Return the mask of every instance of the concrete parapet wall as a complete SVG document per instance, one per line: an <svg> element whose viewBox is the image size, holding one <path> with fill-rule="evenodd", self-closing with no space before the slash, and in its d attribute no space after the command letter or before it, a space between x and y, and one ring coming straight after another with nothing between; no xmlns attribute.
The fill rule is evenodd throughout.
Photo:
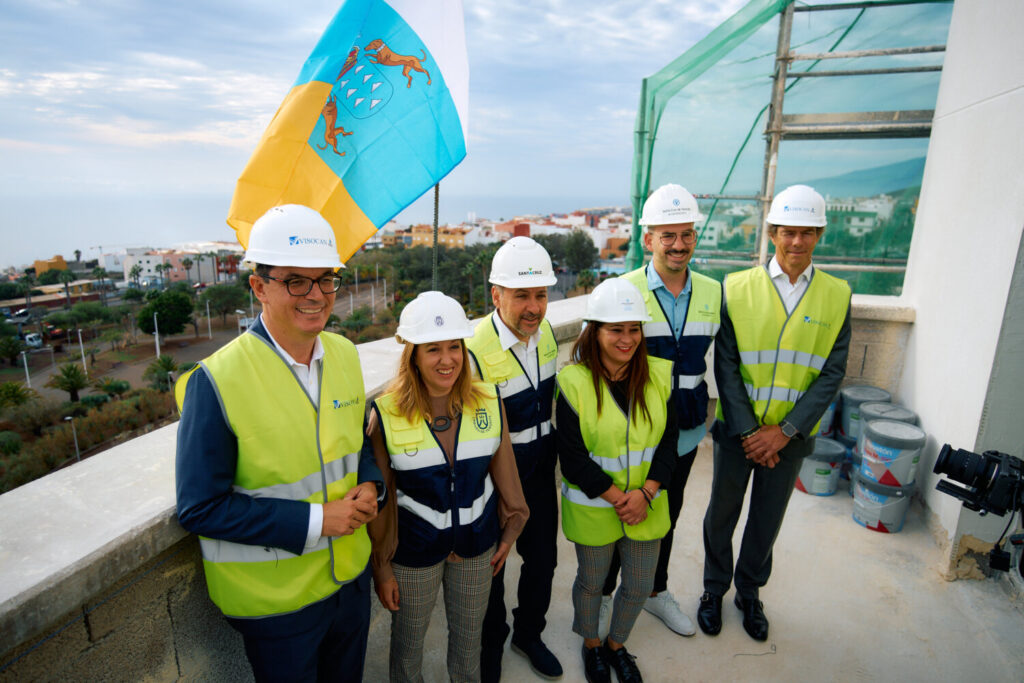
<svg viewBox="0 0 1024 683"><path fill-rule="evenodd" d="M177 524L174 505L174 458L176 426L167 426L0 496L0 682L43 679L80 680L249 680L251 676L240 640L208 598L197 541ZM898 383L907 331L913 320L913 310L895 308L884 301L861 302L854 298L854 343L863 348L855 379L891 389ZM392 376L400 346L389 338L359 346L367 397L377 396ZM569 349L580 330L585 298L551 303L548 315L560 346L559 366L566 363ZM374 598L370 638L374 647L386 647L391 620Z"/></svg>

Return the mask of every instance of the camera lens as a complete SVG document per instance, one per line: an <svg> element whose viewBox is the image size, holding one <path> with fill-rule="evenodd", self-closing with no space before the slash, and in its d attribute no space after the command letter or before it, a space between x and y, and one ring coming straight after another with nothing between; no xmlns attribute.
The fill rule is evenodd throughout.
<svg viewBox="0 0 1024 683"><path fill-rule="evenodd" d="M945 474L956 481L974 488L985 488L990 477L990 467L995 467L997 463L991 462L988 457L962 449L953 450L949 445L945 445L940 452L933 469L935 474Z"/></svg>

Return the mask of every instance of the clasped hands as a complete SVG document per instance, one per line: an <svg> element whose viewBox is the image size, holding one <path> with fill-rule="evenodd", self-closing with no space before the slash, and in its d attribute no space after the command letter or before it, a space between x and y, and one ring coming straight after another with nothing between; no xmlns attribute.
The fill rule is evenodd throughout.
<svg viewBox="0 0 1024 683"><path fill-rule="evenodd" d="M323 522L321 535L326 536L342 536L354 533L357 529L371 521L376 517L378 512L377 491L375 482L364 482L349 490L342 498L331 501L323 505Z"/></svg>
<svg viewBox="0 0 1024 683"><path fill-rule="evenodd" d="M778 452L786 446L790 440L782 431L778 425L765 425L759 428L757 432L741 441L746 458L760 465L773 469L780 460Z"/></svg>
<svg viewBox="0 0 1024 683"><path fill-rule="evenodd" d="M624 492L613 484L601 497L612 504L620 520L627 525L635 525L644 521L647 516L649 502L643 492L639 489ZM652 487L648 486L648 491Z"/></svg>

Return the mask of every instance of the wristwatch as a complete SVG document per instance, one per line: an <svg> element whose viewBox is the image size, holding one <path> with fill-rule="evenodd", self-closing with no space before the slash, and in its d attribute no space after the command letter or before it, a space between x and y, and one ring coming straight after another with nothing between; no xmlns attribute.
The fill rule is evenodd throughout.
<svg viewBox="0 0 1024 683"><path fill-rule="evenodd" d="M782 421L779 426L780 426L782 432L787 438L792 439L798 436L799 432L796 427L786 421Z"/></svg>

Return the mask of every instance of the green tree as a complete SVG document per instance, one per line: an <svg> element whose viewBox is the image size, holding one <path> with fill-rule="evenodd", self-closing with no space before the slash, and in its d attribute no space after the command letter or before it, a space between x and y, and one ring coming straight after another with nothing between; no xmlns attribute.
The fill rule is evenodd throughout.
<svg viewBox="0 0 1024 683"><path fill-rule="evenodd" d="M595 273L591 270L583 270L578 273L576 280L576 286L584 288L584 294L588 293L590 289L594 287L597 279Z"/></svg>
<svg viewBox="0 0 1024 683"><path fill-rule="evenodd" d="M0 337L4 337L11 336L16 337L18 333L17 327L14 325L0 318Z"/></svg>
<svg viewBox="0 0 1024 683"><path fill-rule="evenodd" d="M81 256L82 253L80 249L75 249L73 253L74 253L75 257L75 261L76 263L80 262Z"/></svg>
<svg viewBox="0 0 1024 683"><path fill-rule="evenodd" d="M59 283L59 276L62 271L54 269L49 269L38 276L38 283L41 285L53 285Z"/></svg>
<svg viewBox="0 0 1024 683"><path fill-rule="evenodd" d="M70 362L62 365L58 373L54 375L47 381L46 386L68 392L70 397L71 402L79 402L79 391L89 386L89 381L81 367L76 362Z"/></svg>
<svg viewBox="0 0 1024 683"><path fill-rule="evenodd" d="M122 296L122 299L126 301L135 302L142 301L144 297L144 294L141 289L135 288L128 288Z"/></svg>
<svg viewBox="0 0 1024 683"><path fill-rule="evenodd" d="M200 308L204 308L208 301L212 312L222 315L222 323L226 324L227 315L247 305L247 294L244 288L236 284L220 284L207 287L200 296L199 301Z"/></svg>
<svg viewBox="0 0 1024 683"><path fill-rule="evenodd" d="M587 233L581 230L575 230L566 238L565 251L565 265L572 272L578 273L595 267L598 262L598 250Z"/></svg>
<svg viewBox="0 0 1024 683"><path fill-rule="evenodd" d="M93 383L93 388L109 396L119 399L131 389L130 383L125 380L121 380L110 378L100 378Z"/></svg>
<svg viewBox="0 0 1024 683"><path fill-rule="evenodd" d="M143 378L149 381L152 388L162 391L169 391L173 386L174 379L173 374L179 369L172 356L164 354L149 364L143 374Z"/></svg>
<svg viewBox="0 0 1024 683"><path fill-rule="evenodd" d="M193 307L191 298L179 291L166 291L161 293L140 310L137 316L136 323L141 331L147 334L154 334L154 312L157 317L160 333L164 335L172 335L181 333L192 318Z"/></svg>
<svg viewBox="0 0 1024 683"><path fill-rule="evenodd" d="M190 275L190 271L194 264L194 263L190 258L186 257L181 262L182 267L186 270L186 280L188 285L191 286Z"/></svg>
<svg viewBox="0 0 1024 683"><path fill-rule="evenodd" d="M10 381L0 383L0 409L25 404L37 398L38 394L33 390L25 386L18 382Z"/></svg>
<svg viewBox="0 0 1024 683"><path fill-rule="evenodd" d="M23 287L20 283L14 282L0 282L0 300L13 299L23 296Z"/></svg>
<svg viewBox="0 0 1024 683"><path fill-rule="evenodd" d="M137 288L140 287L140 278L143 271L142 267L138 264L134 264L129 270L129 278L133 280Z"/></svg>
<svg viewBox="0 0 1024 683"><path fill-rule="evenodd" d="M26 272L17 280L23 286L22 294L26 300L26 308L31 309L32 307L31 297L33 292L33 288L37 283L34 273Z"/></svg>
<svg viewBox="0 0 1024 683"><path fill-rule="evenodd" d="M352 314L347 317L345 321L341 324L344 329L353 331L357 333L361 331L372 324L370 308L367 305L354 310Z"/></svg>
<svg viewBox="0 0 1024 683"><path fill-rule="evenodd" d="M23 342L15 336L4 336L0 337L0 358L8 359L9 365L13 366L17 363L18 357L25 348Z"/></svg>
<svg viewBox="0 0 1024 683"><path fill-rule="evenodd" d="M562 234L547 234L545 235L537 235L533 239L543 246L550 256L555 267L566 267L565 260L566 256L567 236Z"/></svg>
<svg viewBox="0 0 1024 683"><path fill-rule="evenodd" d="M106 280L108 276L108 273L104 267L96 266L91 273L93 278L98 281L98 288L100 295L100 301L102 305L106 306Z"/></svg>
<svg viewBox="0 0 1024 683"><path fill-rule="evenodd" d="M59 282L63 284L65 292L65 308L70 308L71 304L71 298L69 285L76 279L74 274L69 270L63 270L59 272Z"/></svg>

